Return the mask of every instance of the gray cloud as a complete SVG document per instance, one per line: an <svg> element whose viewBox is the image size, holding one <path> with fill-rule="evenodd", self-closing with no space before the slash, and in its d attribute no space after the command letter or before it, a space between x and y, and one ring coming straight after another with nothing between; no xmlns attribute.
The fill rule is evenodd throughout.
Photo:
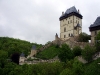
<svg viewBox="0 0 100 75"><path fill-rule="evenodd" d="M83 16L83 32L89 33L88 26L89 28L90 24L94 22L98 14L98 17L100 12L99 10L100 4L99 6L100 1L98 0L89 0L87 1L83 0L79 1L75 0L52 0L54 1L48 0L15 0L0 0L0 33L1 31L0 36L5 36L17 38L25 40L32 42L40 43L44 44L48 41L50 41L54 40L54 37L56 33L60 34L60 25L59 18L61 15L62 11L66 11L66 9L70 7L76 5L74 6L78 9L80 9L80 11Z"/></svg>

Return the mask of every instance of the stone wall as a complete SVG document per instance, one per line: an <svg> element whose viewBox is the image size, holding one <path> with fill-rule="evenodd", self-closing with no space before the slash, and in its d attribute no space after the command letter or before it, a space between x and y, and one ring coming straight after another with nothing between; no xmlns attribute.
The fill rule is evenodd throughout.
<svg viewBox="0 0 100 75"><path fill-rule="evenodd" d="M39 60L27 61L27 60L23 62L18 63L21 65L26 64L34 64L43 63L47 63L58 62L56 61L60 62L58 58L54 58L54 59L45 60L39 59Z"/></svg>

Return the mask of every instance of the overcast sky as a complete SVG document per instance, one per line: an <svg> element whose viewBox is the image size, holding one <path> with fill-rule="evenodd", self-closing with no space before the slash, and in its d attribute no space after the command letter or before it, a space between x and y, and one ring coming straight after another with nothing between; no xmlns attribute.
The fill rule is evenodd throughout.
<svg viewBox="0 0 100 75"><path fill-rule="evenodd" d="M40 44L44 44L49 41L53 41L55 39L55 35L57 32L60 37L60 25L59 18L61 15L63 10L65 12L67 9L75 5L76 9L79 9L81 14L83 15L82 26L82 31L87 33L90 34L88 27L93 23L98 16L100 16L100 0L0 0L0 37L8 36L9 37L18 38L24 40L30 41L31 42Z"/></svg>

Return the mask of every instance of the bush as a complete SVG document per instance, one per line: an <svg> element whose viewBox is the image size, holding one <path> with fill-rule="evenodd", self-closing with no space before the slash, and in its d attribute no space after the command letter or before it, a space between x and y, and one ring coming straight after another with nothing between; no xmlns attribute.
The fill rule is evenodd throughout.
<svg viewBox="0 0 100 75"><path fill-rule="evenodd" d="M91 47L88 45L86 46L85 47L82 51L82 57L89 62L92 61L92 57L93 55L96 51L95 47Z"/></svg>
<svg viewBox="0 0 100 75"><path fill-rule="evenodd" d="M59 58L62 62L66 62L66 61L71 59L73 56L72 52L68 45L66 44L62 44L62 47L60 52L58 56Z"/></svg>
<svg viewBox="0 0 100 75"><path fill-rule="evenodd" d="M78 41L81 42L89 42L87 41L91 39L91 37L89 35L83 32L84 33L79 34L79 38Z"/></svg>
<svg viewBox="0 0 100 75"><path fill-rule="evenodd" d="M72 53L73 51L74 56L78 56L81 55L82 50L79 46L75 46L77 47L74 47Z"/></svg>

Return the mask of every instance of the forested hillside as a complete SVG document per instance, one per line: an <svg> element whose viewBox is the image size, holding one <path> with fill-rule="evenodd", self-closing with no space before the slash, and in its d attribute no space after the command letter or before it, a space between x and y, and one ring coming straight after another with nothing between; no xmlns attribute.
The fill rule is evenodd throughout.
<svg viewBox="0 0 100 75"><path fill-rule="evenodd" d="M96 59L98 60L93 60L92 57L96 51L97 52L100 51L100 42L96 43L96 45L92 47L88 46L88 45L83 49L82 49L79 47L78 46L73 48L74 49L70 48L67 44L62 44L61 47L54 45L51 46L47 48L43 51L39 52L37 55L37 57L45 59L50 59L56 56L58 56L60 60L60 62L46 63L30 64L31 65L26 64L22 65L19 65L9 60L10 57L11 59L12 54L16 53L20 53L19 54L23 52L27 56L29 53L31 49L32 45L36 45L37 47L38 48L42 46L42 45L37 44L35 43L31 43L23 40L17 39L6 37L0 37L0 75L99 75L100 73L100 58ZM77 56L81 56L86 60L89 62L86 64L81 63L77 58ZM96 39L100 40L100 37L99 38L97 35ZM100 34L99 32L99 36L100 36Z"/></svg>
<svg viewBox="0 0 100 75"><path fill-rule="evenodd" d="M37 48L41 47L43 45L41 45L34 43L30 43L30 42L18 39L11 38L7 37L0 37L0 50L6 51L8 53L8 57L9 57L14 53L19 53L19 54L23 52L25 55L26 57L28 55L31 50L32 45L36 45Z"/></svg>

